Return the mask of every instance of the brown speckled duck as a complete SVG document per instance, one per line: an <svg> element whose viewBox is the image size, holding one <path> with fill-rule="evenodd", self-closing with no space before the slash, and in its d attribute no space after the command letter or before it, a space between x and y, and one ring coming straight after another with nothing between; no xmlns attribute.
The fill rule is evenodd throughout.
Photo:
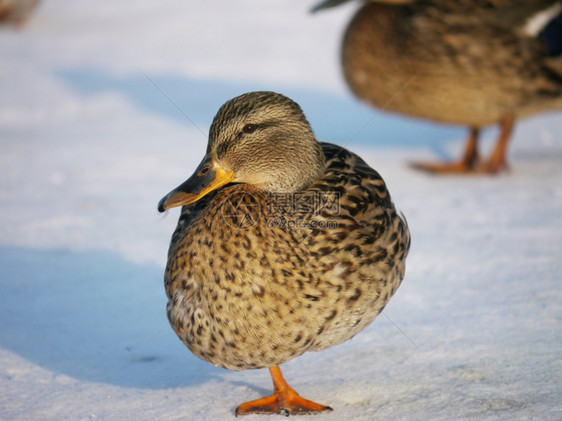
<svg viewBox="0 0 562 421"><path fill-rule="evenodd" d="M358 156L338 146L318 142L300 107L288 97L272 92L251 92L230 100L220 108L211 125L206 155L192 176L160 201L158 208L161 212L176 206L183 206L177 227L172 237L165 274L165 287L168 299L167 314L172 327L182 341L196 356L217 366L232 370L269 368L274 383L274 395L239 405L235 414L265 413L300 414L328 410L332 408L301 398L283 379L279 365L308 351L319 351L346 341L369 325L382 310L403 279L410 238L406 222L397 214L383 179Z"/></svg>
<svg viewBox="0 0 562 421"><path fill-rule="evenodd" d="M23 25L27 20L39 2L39 0L0 0L0 24L11 24L17 26Z"/></svg>
<svg viewBox="0 0 562 421"><path fill-rule="evenodd" d="M342 47L342 62L345 78L352 91L361 99L385 110L446 123L469 125L470 133L462 160L452 163L415 163L413 167L435 173L496 173L507 167L506 150L515 120L536 113L562 108L562 2L558 0L380 0L366 2L355 15L347 28ZM477 145L481 127L498 123L501 128L497 143L489 159L484 162L479 156ZM315 10L343 3L347 0L328 0L315 8Z"/></svg>

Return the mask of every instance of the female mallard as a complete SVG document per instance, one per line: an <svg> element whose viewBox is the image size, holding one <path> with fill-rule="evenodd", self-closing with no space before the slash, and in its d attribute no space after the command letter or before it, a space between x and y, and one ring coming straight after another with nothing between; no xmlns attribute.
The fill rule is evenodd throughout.
<svg viewBox="0 0 562 421"><path fill-rule="evenodd" d="M496 173L507 166L505 155L514 120L528 115L562 107L562 2L554 0L519 0L515 1L495 0L380 0L365 3L350 22L343 41L342 62L345 78L352 91L361 99L386 110L441 122L468 125L470 132L463 158L459 162L440 164L414 164L414 167L432 172L473 172ZM477 148L480 127L497 123L501 124L501 132L488 162L480 161ZM347 0L327 0L315 9L336 5Z"/></svg>
<svg viewBox="0 0 562 421"><path fill-rule="evenodd" d="M279 365L307 351L318 351L348 340L371 323L380 312L401 283L410 242L407 224L396 212L383 179L358 156L338 146L318 142L299 105L283 95L271 92L251 92L232 99L220 108L211 126L206 156L191 177L161 200L158 206L160 212L176 206L183 206L177 227L172 237L165 276L165 287L168 298L167 313L172 328L194 354L214 365L233 370L269 368L274 384L274 395L240 405L235 414L262 413L307 413L332 409L300 397L283 379Z"/></svg>
<svg viewBox="0 0 562 421"><path fill-rule="evenodd" d="M0 0L0 24L13 24L17 26L23 25L29 17L40 0Z"/></svg>

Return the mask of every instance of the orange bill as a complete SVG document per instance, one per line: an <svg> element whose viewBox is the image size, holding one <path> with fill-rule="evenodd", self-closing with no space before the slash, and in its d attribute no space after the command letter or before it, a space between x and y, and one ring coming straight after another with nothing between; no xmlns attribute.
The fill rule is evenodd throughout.
<svg viewBox="0 0 562 421"><path fill-rule="evenodd" d="M223 168L211 154L207 154L197 168L192 176L187 180L160 200L158 207L158 212L163 212L171 208L190 204L196 202L207 194L235 180L235 175L234 171L229 171Z"/></svg>

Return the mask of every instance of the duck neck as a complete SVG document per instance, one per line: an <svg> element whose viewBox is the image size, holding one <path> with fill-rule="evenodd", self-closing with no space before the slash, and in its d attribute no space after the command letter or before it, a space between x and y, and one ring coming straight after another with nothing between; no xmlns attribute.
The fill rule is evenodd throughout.
<svg viewBox="0 0 562 421"><path fill-rule="evenodd" d="M326 163L324 155L320 143L315 140L305 148L300 148L294 151L287 151L290 159L279 161L278 168L273 167L269 176L265 182L259 187L271 193L288 193L300 191L304 191L324 174Z"/></svg>

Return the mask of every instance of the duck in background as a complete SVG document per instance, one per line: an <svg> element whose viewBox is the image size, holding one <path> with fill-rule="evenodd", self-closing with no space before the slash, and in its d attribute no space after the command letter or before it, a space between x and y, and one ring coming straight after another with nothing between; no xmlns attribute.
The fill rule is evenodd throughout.
<svg viewBox="0 0 562 421"><path fill-rule="evenodd" d="M549 0L377 0L365 2L348 25L343 42L341 58L345 79L356 97L384 110L445 123L468 125L470 129L463 156L458 162L436 163L412 163L413 167L433 173L479 173L494 174L508 168L506 153L515 120L534 114L562 108L562 2ZM478 140L482 127L499 123L500 133L490 159L482 160L478 151ZM338 5L349 0L328 0L316 6L313 11Z"/></svg>
<svg viewBox="0 0 562 421"><path fill-rule="evenodd" d="M369 325L382 310L402 281L410 242L410 235L406 222L395 209L383 179L358 156L339 146L318 142L300 107L290 99L274 92L251 92L232 99L220 108L210 128L207 153L193 175L159 202L160 212L183 205L179 222L170 244L165 280L168 319L176 334L195 355L215 365L232 370L269 368L274 385L274 395L239 405L235 415L257 413L304 414L332 409L300 397L283 378L279 365L308 351L319 351L346 341Z"/></svg>
<svg viewBox="0 0 562 421"><path fill-rule="evenodd" d="M0 24L12 25L20 27L25 23L38 4L40 0L0 0Z"/></svg>

